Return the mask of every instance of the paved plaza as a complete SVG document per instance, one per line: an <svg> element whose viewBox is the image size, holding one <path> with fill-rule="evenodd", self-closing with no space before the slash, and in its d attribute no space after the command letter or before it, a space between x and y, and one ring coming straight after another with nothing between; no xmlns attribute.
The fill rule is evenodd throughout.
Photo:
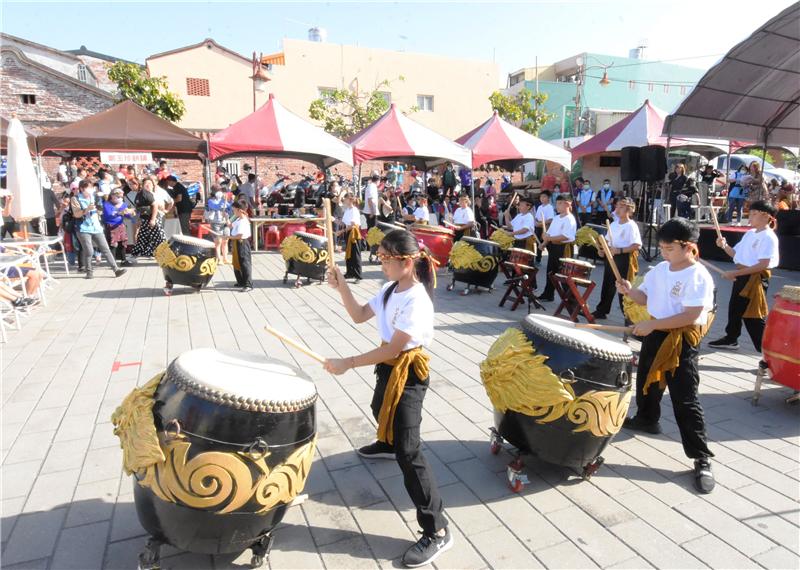
<svg viewBox="0 0 800 570"><path fill-rule="evenodd" d="M364 461L354 450L374 439L375 430L369 407L374 379L369 367L331 377L314 361L286 347L263 330L267 323L326 355L350 355L374 346L378 339L374 322L353 326L332 288L313 284L297 290L282 283L283 261L276 252L254 254L254 292L244 295L233 289L231 267L220 268L211 288L198 294L179 286L171 299L163 295L161 270L151 261L144 261L117 280L102 266L90 282L77 275L63 276L19 332L12 332L2 350L2 568L133 569L146 539L133 503L131 478L121 473L122 453L110 422L111 413L133 387L143 385L179 354L194 347L213 347L267 354L301 366L317 383L318 454L305 489L307 501L289 510L277 533L269 564L273 569L400 567L400 556L418 535L414 512L394 461ZM514 312L496 306L503 290L465 297L444 290L447 280L441 271L436 298L437 324L431 362L431 381L422 425L427 457L436 473L457 543L434 564L439 568L800 568L800 407L783 403L790 390L768 382L757 408L750 401L758 358L745 334L739 353L701 349L701 400L705 409L718 487L705 497L693 491L692 463L684 455L668 399L664 399L663 435L635 437L623 430L604 453L605 465L587 482L567 470L530 459L526 462L530 483L519 495L507 489L505 470L510 456L489 454L490 402L481 384L478 367L496 336L525 317L525 306ZM251 555L212 557L163 548L163 568L247 568ZM367 300L382 284L379 266L365 264L366 279L353 289L360 300ZM776 270L770 292L800 279L800 274ZM722 313L726 313L730 284L715 276ZM721 314L706 341L718 338L727 318ZM623 323L616 306L607 324ZM602 266L592 276L600 282Z"/></svg>

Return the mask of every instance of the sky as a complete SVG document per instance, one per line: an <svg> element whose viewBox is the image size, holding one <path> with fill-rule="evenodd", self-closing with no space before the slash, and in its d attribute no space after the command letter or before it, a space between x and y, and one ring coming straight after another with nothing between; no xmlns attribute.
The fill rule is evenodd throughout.
<svg viewBox="0 0 800 570"><path fill-rule="evenodd" d="M59 49L77 49L83 44L90 50L141 63L150 55L199 42L208 37L248 57L254 52L272 53L280 51L282 38L306 39L309 26L325 27L328 42L497 62L503 84L508 73L521 68L552 63L585 51L626 58L628 51L643 42L648 46L644 58L706 69L763 23L793 3L793 0L602 0L549 0L518 2L266 2L125 2L106 0L99 2L52 2L0 0L0 28L4 32Z"/></svg>

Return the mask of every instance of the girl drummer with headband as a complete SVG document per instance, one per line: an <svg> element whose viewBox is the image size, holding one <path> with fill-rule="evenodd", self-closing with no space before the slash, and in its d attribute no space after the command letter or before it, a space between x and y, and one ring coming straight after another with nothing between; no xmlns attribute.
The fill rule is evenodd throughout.
<svg viewBox="0 0 800 570"><path fill-rule="evenodd" d="M355 279L357 284L362 278L361 255L360 243L361 241L361 231L360 227L361 213L356 204L356 198L350 193L346 193L343 199L343 211L342 222L346 228L342 232L346 235L345 249L346 271L344 275L345 279L350 278Z"/></svg>
<svg viewBox="0 0 800 570"><path fill-rule="evenodd" d="M635 211L635 205L632 200L625 198L617 202L614 211L617 216L611 224L609 233L606 237L616 265L619 271L629 282L633 281L638 271L638 252L642 245L642 241L638 225L629 218ZM609 263L605 263L600 301L592 315L596 319L605 319L610 311L616 291L615 286L615 277ZM604 251L602 247L597 249L600 257L604 257ZM622 311L622 295L619 295L619 304Z"/></svg>
<svg viewBox="0 0 800 570"><path fill-rule="evenodd" d="M402 472L406 489L416 508L417 520L423 531L422 538L403 555L403 563L409 567L421 566L431 562L453 545L453 539L443 512L443 505L433 473L421 450L420 427L423 402L429 383L429 357L422 349L433 341L434 317L432 294L435 287L435 263L426 250L420 251L417 239L409 232L401 229L389 231L380 244L378 254L387 283L368 303L361 305L354 297L338 267L333 267L328 276L330 286L339 291L346 310L355 323L362 323L375 316L381 338L381 346L366 353L340 359L328 359L323 366L327 371L337 375L359 366L375 365L376 385L371 405L373 415L378 422L377 441L358 450L359 455L368 458L396 458Z"/></svg>
<svg viewBox="0 0 800 570"><path fill-rule="evenodd" d="M725 272L725 277L734 281L728 308L728 323L725 330L725 336L708 344L709 347L735 350L739 348L738 341L743 321L756 350L760 353L768 308L766 294L771 274L770 270L779 264L778 238L772 228L777 215L777 209L766 201L756 201L751 204L749 212L749 222L752 227L734 247L729 246L724 237L717 239L716 244L732 257L737 266L735 270ZM763 368L768 368L763 358L758 365Z"/></svg>
<svg viewBox="0 0 800 570"><path fill-rule="evenodd" d="M617 281L617 290L638 304L645 305L652 319L642 321L635 325L633 335L643 336L636 378L636 415L625 420L623 426L628 429L653 434L661 433L659 421L661 413L660 403L664 390L668 387L685 454L694 460L695 488L702 493L710 493L715 485L710 459L713 455L708 448L703 410L698 398L698 345L713 321L714 283L707 269L697 261L699 230L695 224L682 218L674 218L663 224L657 234L660 251L665 260L654 267L645 275L643 283L635 289L628 280Z"/></svg>

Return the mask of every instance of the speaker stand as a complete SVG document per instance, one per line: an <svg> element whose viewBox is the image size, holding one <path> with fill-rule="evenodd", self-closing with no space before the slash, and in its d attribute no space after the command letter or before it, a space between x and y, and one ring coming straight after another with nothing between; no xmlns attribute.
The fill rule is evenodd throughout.
<svg viewBox="0 0 800 570"><path fill-rule="evenodd" d="M645 225L645 231L642 237L643 246L641 250L642 257L648 262L652 262L661 255L656 241L656 246L655 253L652 254L653 242L659 226L658 223L657 212L654 212L654 185L646 182L642 181L641 201L644 207L640 210L644 213L643 222Z"/></svg>

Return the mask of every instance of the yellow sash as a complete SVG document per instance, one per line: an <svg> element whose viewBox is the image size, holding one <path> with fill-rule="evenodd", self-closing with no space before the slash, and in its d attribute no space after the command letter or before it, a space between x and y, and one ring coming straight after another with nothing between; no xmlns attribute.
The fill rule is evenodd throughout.
<svg viewBox="0 0 800 570"><path fill-rule="evenodd" d="M564 251L563 256L566 258L572 258L573 254L573 242L569 242L564 244Z"/></svg>
<svg viewBox="0 0 800 570"><path fill-rule="evenodd" d="M361 237L360 227L353 225L348 231L347 237L345 258L349 260L352 256L354 246Z"/></svg>
<svg viewBox="0 0 800 570"><path fill-rule="evenodd" d="M638 255L638 251L632 251L629 255L629 262L627 274L626 278L631 284L638 273L639 268Z"/></svg>
<svg viewBox="0 0 800 570"><path fill-rule="evenodd" d="M397 408L409 375L409 371L412 365L417 376L421 380L427 379L429 374L429 356L423 351L423 347L419 346L407 351L402 352L396 359L389 360L382 363L393 366L392 371L386 387L378 419L377 439L392 445L394 440L393 423Z"/></svg>
<svg viewBox="0 0 800 570"><path fill-rule="evenodd" d="M232 240L232 246L233 268L236 270L240 270L241 268L240 264L238 240Z"/></svg>
<svg viewBox="0 0 800 570"><path fill-rule="evenodd" d="M690 325L675 329L671 329L659 348L650 369L643 388L643 393L647 394L651 384L658 383L661 390L666 389L666 373L673 373L678 368L682 344L684 339L693 347L698 346L701 340L707 333L713 323L714 314L709 312L707 325Z"/></svg>
<svg viewBox="0 0 800 570"><path fill-rule="evenodd" d="M537 250L537 241L535 236L533 235L532 235L526 239L525 248L526 249L530 251L535 253Z"/></svg>
<svg viewBox="0 0 800 570"><path fill-rule="evenodd" d="M743 316L745 318L750 318L761 319L766 317L768 313L767 299L762 286L762 278L770 279L771 275L771 271L767 269L757 273L750 274L747 283L740 293L740 296L748 298L749 302Z"/></svg>

